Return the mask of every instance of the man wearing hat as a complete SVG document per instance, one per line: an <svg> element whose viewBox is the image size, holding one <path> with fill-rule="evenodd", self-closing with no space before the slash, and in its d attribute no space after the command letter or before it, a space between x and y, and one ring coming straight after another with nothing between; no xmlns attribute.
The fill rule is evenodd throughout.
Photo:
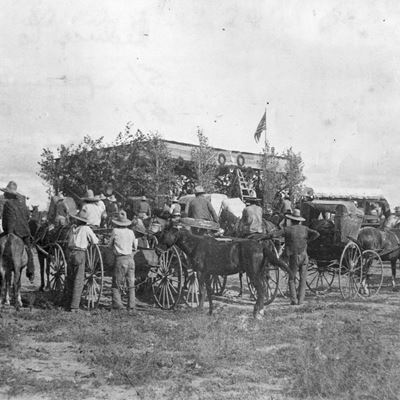
<svg viewBox="0 0 400 400"><path fill-rule="evenodd" d="M138 213L138 217L142 219L143 220L145 220L151 217L151 208L147 200L146 196L142 196L141 200L140 200L137 212Z"/></svg>
<svg viewBox="0 0 400 400"><path fill-rule="evenodd" d="M93 191L89 189L81 200L83 201L82 211L84 211L86 215L88 225L99 227L101 224L102 215L104 211L98 203L99 201L99 197L94 195Z"/></svg>
<svg viewBox="0 0 400 400"><path fill-rule="evenodd" d="M287 214L284 216L292 222L291 226L287 226L283 230L285 241L285 254L288 259L289 269L289 286L291 301L291 305L299 305L303 303L305 295L308 262L307 247L307 243L314 240L319 237L319 233L301 224L305 219L301 217L300 210L295 209L292 214ZM298 270L300 274L300 279L298 293L296 290L295 280Z"/></svg>
<svg viewBox="0 0 400 400"><path fill-rule="evenodd" d="M126 212L121 210L117 218L112 220L112 222L115 226L112 232L109 245L113 250L115 257L115 259L112 282L112 309L124 309L121 298L121 292L125 285L128 287L128 310L132 310L135 309L135 266L132 251L136 249L136 240L134 232L127 228L133 223L127 217Z"/></svg>
<svg viewBox="0 0 400 400"><path fill-rule="evenodd" d="M240 220L238 229L240 236L245 237L250 235L259 233L260 234L264 232L263 226L262 213L262 208L258 205L259 199L246 199L246 206L242 212L242 216Z"/></svg>
<svg viewBox="0 0 400 400"><path fill-rule="evenodd" d="M64 304L67 310L74 312L78 312L84 284L84 280L86 256L86 250L90 244L98 244L98 239L88 224L88 213L83 209L77 214L69 216L74 222L75 224L70 231L68 239L68 246L69 258L67 272Z"/></svg>
<svg viewBox="0 0 400 400"><path fill-rule="evenodd" d="M171 201L171 206L169 210L170 215L174 218L179 218L181 215L181 207L176 196L174 196Z"/></svg>
<svg viewBox="0 0 400 400"><path fill-rule="evenodd" d="M10 181L6 188L1 189L4 193L6 201L3 208L2 220L3 234L14 234L22 239L25 244L28 256L28 261L26 275L32 284L33 283L34 277L34 269L35 271L33 256L31 248L31 243L30 239L31 235L28 223L29 217L29 211L22 201L19 200L23 197L17 192L17 185L14 181Z"/></svg>
<svg viewBox="0 0 400 400"><path fill-rule="evenodd" d="M205 192L202 186L196 186L195 189L195 198L190 202L188 212L188 218L201 219L218 223L218 217L210 201L204 197Z"/></svg>

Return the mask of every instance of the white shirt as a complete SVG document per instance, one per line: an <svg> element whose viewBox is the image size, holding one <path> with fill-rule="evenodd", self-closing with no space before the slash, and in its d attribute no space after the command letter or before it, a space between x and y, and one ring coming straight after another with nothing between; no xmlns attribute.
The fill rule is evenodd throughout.
<svg viewBox="0 0 400 400"><path fill-rule="evenodd" d="M94 202L92 203L85 203L82 208L86 213L87 220L87 224L90 225L96 226L100 226L101 222L102 211L98 204Z"/></svg>
<svg viewBox="0 0 400 400"><path fill-rule="evenodd" d="M131 255L134 247L136 250L136 240L134 232L128 228L114 228L111 235L110 242L109 246L113 248L114 255Z"/></svg>
<svg viewBox="0 0 400 400"><path fill-rule="evenodd" d="M68 243L69 248L75 248L85 249L91 244L98 244L99 240L90 227L86 225L81 225L72 228L70 232Z"/></svg>

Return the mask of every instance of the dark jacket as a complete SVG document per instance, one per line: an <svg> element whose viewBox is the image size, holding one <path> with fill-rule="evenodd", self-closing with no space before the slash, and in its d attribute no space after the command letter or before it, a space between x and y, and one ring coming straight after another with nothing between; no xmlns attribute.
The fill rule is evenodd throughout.
<svg viewBox="0 0 400 400"><path fill-rule="evenodd" d="M285 244L285 252L288 256L293 255L299 255L307 249L307 243L319 237L319 233L316 231L311 229L306 226L302 225L295 225L284 228Z"/></svg>
<svg viewBox="0 0 400 400"><path fill-rule="evenodd" d="M218 217L210 201L209 201L203 196L197 196L190 202L188 212L188 217L197 219L201 219L211 221L218 223Z"/></svg>
<svg viewBox="0 0 400 400"><path fill-rule="evenodd" d="M17 199L8 199L5 204L3 209L2 222L3 229L6 234L13 233L18 236L22 238L30 236L30 232L28 222L29 216L27 207L23 204Z"/></svg>

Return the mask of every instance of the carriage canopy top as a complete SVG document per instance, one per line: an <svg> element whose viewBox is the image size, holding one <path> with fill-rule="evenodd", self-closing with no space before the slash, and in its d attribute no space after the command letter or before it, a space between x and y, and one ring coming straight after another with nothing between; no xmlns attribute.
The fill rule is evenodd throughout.
<svg viewBox="0 0 400 400"><path fill-rule="evenodd" d="M364 213L362 209L357 208L353 202L345 201L318 200L302 203L302 214L306 220L305 224L309 225L320 219L327 219L331 220L334 226L334 240L336 244L345 244L350 238L357 238L360 229L364 218Z"/></svg>

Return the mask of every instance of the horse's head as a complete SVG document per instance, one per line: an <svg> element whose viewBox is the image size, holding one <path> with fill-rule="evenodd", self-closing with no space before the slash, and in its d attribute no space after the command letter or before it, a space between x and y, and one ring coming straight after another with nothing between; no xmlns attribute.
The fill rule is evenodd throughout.
<svg viewBox="0 0 400 400"><path fill-rule="evenodd" d="M164 245L168 247L168 248L174 245L177 241L179 237L180 228L176 226L170 226L162 232L159 238L159 243Z"/></svg>

